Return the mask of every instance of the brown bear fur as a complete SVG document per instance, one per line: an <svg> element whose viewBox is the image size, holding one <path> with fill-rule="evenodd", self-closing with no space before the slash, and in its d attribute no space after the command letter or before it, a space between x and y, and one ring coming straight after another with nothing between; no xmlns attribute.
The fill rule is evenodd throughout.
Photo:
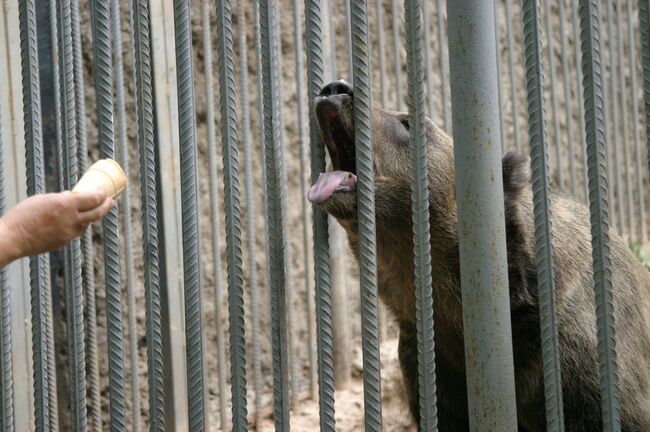
<svg viewBox="0 0 650 432"><path fill-rule="evenodd" d="M554 194L551 199L556 289L556 308L560 346L565 427L570 432L602 431L589 211L585 206ZM376 109L371 113L374 150L378 282L380 297L392 313L400 328L399 358L413 416L418 420L417 350L412 241L409 131L407 114ZM469 431L464 360L463 332L452 140L430 121L426 120L434 308L439 431ZM544 392L537 295L532 194L527 158L511 151L503 157L503 166L510 300L519 431L545 431ZM650 277L620 237L610 230L611 276L614 300L622 427L623 431L650 431ZM344 165L354 167L354 126L351 87L348 94L332 97L326 87L316 101L315 108L326 98L337 114L327 121L318 115L325 140L344 156ZM335 192L322 206L346 230L351 249L358 258L357 195L353 192Z"/></svg>

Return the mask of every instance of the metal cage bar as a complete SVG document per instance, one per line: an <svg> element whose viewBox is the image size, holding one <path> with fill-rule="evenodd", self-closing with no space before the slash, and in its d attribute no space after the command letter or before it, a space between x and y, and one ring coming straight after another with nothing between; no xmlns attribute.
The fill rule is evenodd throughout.
<svg viewBox="0 0 650 432"><path fill-rule="evenodd" d="M427 150L428 142L426 138L427 130L425 118L425 102L423 77L424 73L422 37L423 29L422 22L423 4L418 0L405 0L405 19L408 87L409 125L412 170L411 190L413 233L417 335L419 400L420 404L420 429L427 432L437 431L437 406L434 337L433 297L429 213L428 173L429 163Z"/></svg>
<svg viewBox="0 0 650 432"><path fill-rule="evenodd" d="M544 96L544 78L542 44L541 17L539 0L524 0L523 7L524 40L528 102L530 152L531 158L535 232L535 249L537 269L537 283L542 349L546 419L547 431L564 431L564 417L563 413L561 369L555 307L555 279L552 236L548 142Z"/></svg>
<svg viewBox="0 0 650 432"><path fill-rule="evenodd" d="M318 362L320 430L324 432L335 432L333 346L332 319L332 308L328 228L327 214L317 206L312 206L314 249L313 248L316 297L317 348ZM321 0L305 0L306 41L307 57L307 96L311 101L318 95L323 85L324 66L322 44ZM311 154L311 182L314 183L325 168L325 152L314 111L309 110L309 123Z"/></svg>
<svg viewBox="0 0 650 432"><path fill-rule="evenodd" d="M509 298L507 288L495 292L492 287L508 287L507 255L505 238L504 201L501 168L494 28L494 2L478 0L450 1L447 6L449 21L449 50L455 54L450 57L450 67L454 142L462 300L469 409L470 428L492 430L517 430ZM474 28L474 32L467 32L466 28Z"/></svg>
<svg viewBox="0 0 650 432"><path fill-rule="evenodd" d="M604 122L603 91L600 52L600 37L598 7L599 0L580 0L579 7L581 31L583 81L589 181L589 196L591 219L593 270L595 286L598 350L601 392L601 401L604 431L619 431L621 426L620 421L620 402L615 345L613 300L612 295L611 266L609 254L609 233L607 187L607 174L605 165L606 153Z"/></svg>

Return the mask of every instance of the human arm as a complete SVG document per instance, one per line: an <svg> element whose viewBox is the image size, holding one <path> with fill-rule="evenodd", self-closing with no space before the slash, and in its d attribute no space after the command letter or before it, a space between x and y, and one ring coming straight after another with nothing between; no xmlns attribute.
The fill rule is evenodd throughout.
<svg viewBox="0 0 650 432"><path fill-rule="evenodd" d="M35 195L20 202L0 219L0 268L4 267L14 260L26 256L37 255L61 247L82 234L91 222L98 220L108 213L114 204L112 198L106 196L105 191L99 190L95 192L65 192Z"/></svg>

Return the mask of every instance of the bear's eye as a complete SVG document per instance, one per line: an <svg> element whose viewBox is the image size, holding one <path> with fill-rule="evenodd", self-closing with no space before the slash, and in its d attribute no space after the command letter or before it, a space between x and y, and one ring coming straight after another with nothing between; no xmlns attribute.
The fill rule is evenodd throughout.
<svg viewBox="0 0 650 432"><path fill-rule="evenodd" d="M402 119L400 121L402 124L406 129L410 129L409 120L406 118Z"/></svg>

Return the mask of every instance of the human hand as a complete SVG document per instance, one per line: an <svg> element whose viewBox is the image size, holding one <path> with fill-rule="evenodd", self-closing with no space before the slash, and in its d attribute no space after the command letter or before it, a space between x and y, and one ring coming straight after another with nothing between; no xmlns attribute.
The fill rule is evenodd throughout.
<svg viewBox="0 0 650 432"><path fill-rule="evenodd" d="M37 255L63 246L73 239L81 235L91 222L97 221L107 214L114 205L114 200L106 196L106 192L102 190L94 192L66 192L35 195L20 202L0 219L0 267L4 267L13 260L21 257Z"/></svg>

